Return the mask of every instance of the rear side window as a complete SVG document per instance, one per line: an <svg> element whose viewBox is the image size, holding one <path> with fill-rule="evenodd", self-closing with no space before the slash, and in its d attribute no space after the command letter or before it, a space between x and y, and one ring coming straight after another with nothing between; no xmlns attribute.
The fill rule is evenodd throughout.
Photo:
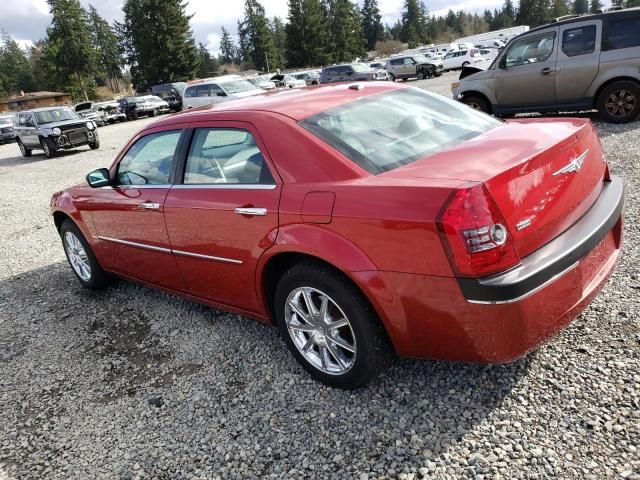
<svg viewBox="0 0 640 480"><path fill-rule="evenodd" d="M300 124L371 174L378 174L410 163L446 149L498 126L501 122L458 103L422 90L409 88L367 96L331 109L304 120Z"/></svg>
<svg viewBox="0 0 640 480"><path fill-rule="evenodd" d="M569 29L564 31L562 37L562 43L561 48L564 54L570 57L593 53L595 52L596 30L596 25L590 25L577 28Z"/></svg>
<svg viewBox="0 0 640 480"><path fill-rule="evenodd" d="M604 32L603 45L603 50L613 50L640 46L640 14L636 16L611 20L608 21Z"/></svg>
<svg viewBox="0 0 640 480"><path fill-rule="evenodd" d="M399 65L403 64L403 59L395 59L390 61L390 64L396 66L394 65Z"/></svg>
<svg viewBox="0 0 640 480"><path fill-rule="evenodd" d="M252 134L246 130L238 129L212 128L196 129L185 167L184 184L264 184L273 185L275 182Z"/></svg>
<svg viewBox="0 0 640 480"><path fill-rule="evenodd" d="M176 148L180 139L181 131L177 130L157 133L148 135L141 138L129 149L119 164L117 177L120 185L161 185L169 183L169 178Z"/></svg>

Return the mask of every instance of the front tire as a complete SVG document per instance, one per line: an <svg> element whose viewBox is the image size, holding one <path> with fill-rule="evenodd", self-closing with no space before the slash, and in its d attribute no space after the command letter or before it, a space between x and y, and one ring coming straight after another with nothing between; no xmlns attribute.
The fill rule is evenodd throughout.
<svg viewBox="0 0 640 480"><path fill-rule="evenodd" d="M19 146L21 153L23 157L27 158L32 156L32 150L25 147L23 143L19 138L17 141L17 142Z"/></svg>
<svg viewBox="0 0 640 480"><path fill-rule="evenodd" d="M100 145L100 143L99 139L95 139L95 141L90 143L89 144L90 149L94 150L99 149Z"/></svg>
<svg viewBox="0 0 640 480"><path fill-rule="evenodd" d="M468 106L476 110L478 110L488 114L492 113L491 105L489 103L486 99L480 96L474 95L470 95L468 96L464 96L461 101Z"/></svg>
<svg viewBox="0 0 640 480"><path fill-rule="evenodd" d="M391 348L381 323L371 305L356 287L331 267L317 262L303 262L293 267L284 274L277 286L275 297L276 318L281 333L288 347L301 365L317 380L329 386L345 389L353 389L364 385L378 375L387 365L392 357Z"/></svg>
<svg viewBox="0 0 640 480"><path fill-rule="evenodd" d="M394 74L390 73L389 74L389 79L391 82L395 82L396 80L396 78Z"/></svg>
<svg viewBox="0 0 640 480"><path fill-rule="evenodd" d="M635 119L640 112L640 86L634 82L626 81L618 81L604 88L597 98L596 105L598 111L603 120L612 123L626 123Z"/></svg>
<svg viewBox="0 0 640 480"><path fill-rule="evenodd" d="M45 157L51 159L49 158L54 158L57 154L57 150L55 146L51 140L47 138L41 138L40 141Z"/></svg>
<svg viewBox="0 0 640 480"><path fill-rule="evenodd" d="M67 218L62 224L60 228L60 234L62 241L64 250L70 265L75 275L84 287L90 289L98 289L103 288L111 282L111 278L100 266L88 242L80 230L74 222Z"/></svg>

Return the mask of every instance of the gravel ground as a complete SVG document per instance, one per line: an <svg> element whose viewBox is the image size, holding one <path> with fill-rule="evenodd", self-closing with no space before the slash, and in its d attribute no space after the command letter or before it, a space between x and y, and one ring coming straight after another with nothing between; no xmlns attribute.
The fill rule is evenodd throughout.
<svg viewBox="0 0 640 480"><path fill-rule="evenodd" d="M624 126L597 125L613 172L627 179L625 254L607 287L575 322L545 346L521 361L502 366L402 360L367 388L351 392L330 389L310 380L289 354L275 329L124 281L100 293L83 291L67 265L47 208L51 193L81 180L88 170L107 165L126 139L149 120L101 128L101 150L84 149L48 161L38 154L29 159L20 158L15 143L0 148L0 479L273 478L417 479L422 478L640 478L640 391L639 212L640 122ZM413 83L446 95L455 73L437 79Z"/></svg>

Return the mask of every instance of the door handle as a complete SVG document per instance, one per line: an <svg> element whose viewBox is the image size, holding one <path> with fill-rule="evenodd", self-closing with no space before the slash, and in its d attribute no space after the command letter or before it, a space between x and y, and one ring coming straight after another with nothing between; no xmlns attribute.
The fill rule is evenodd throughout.
<svg viewBox="0 0 640 480"><path fill-rule="evenodd" d="M234 210L235 214L254 216L266 216L267 212L266 208L243 207L239 207Z"/></svg>
<svg viewBox="0 0 640 480"><path fill-rule="evenodd" d="M540 73L543 75L549 75L556 72L556 70L555 68L547 67L545 68L543 68Z"/></svg>
<svg viewBox="0 0 640 480"><path fill-rule="evenodd" d="M160 204L159 203L151 202L143 202L145 203L141 203L139 206L140 209L150 209L148 210L158 209L160 208Z"/></svg>

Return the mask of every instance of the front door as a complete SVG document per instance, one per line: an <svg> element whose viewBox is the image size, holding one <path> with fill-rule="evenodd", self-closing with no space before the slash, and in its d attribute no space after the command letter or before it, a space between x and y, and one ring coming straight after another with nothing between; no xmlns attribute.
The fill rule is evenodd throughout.
<svg viewBox="0 0 640 480"><path fill-rule="evenodd" d="M91 211L102 259L106 268L144 281L175 290L181 290L183 285L173 256L164 220L165 199L171 186L173 167L181 137L182 131L178 129L150 133L138 139L128 150L111 173L115 178L114 185L96 189L88 207Z"/></svg>
<svg viewBox="0 0 640 480"><path fill-rule="evenodd" d="M558 54L556 80L556 99L559 104L565 103L578 102L585 99L587 92L598 74L599 64L602 27L602 20L594 20L586 22L572 23L560 28L560 47Z"/></svg>
<svg viewBox="0 0 640 480"><path fill-rule="evenodd" d="M30 148L36 147L40 147L39 138L37 132L35 116L31 113L20 114L19 122L20 134L20 138L24 145Z"/></svg>
<svg viewBox="0 0 640 480"><path fill-rule="evenodd" d="M182 184L173 186L165 201L165 219L175 258L185 281L186 292L202 298L250 311L259 311L260 307L255 289L255 275L258 258L275 242L278 225L278 209L281 187L275 180L277 176L269 164L269 159L254 127L244 122L208 122L195 128L185 165Z"/></svg>
<svg viewBox="0 0 640 480"><path fill-rule="evenodd" d="M499 107L522 107L554 104L556 96L556 66L558 29L554 28L539 34L534 35L515 41L501 57L501 62L496 66L494 79L495 93Z"/></svg>

